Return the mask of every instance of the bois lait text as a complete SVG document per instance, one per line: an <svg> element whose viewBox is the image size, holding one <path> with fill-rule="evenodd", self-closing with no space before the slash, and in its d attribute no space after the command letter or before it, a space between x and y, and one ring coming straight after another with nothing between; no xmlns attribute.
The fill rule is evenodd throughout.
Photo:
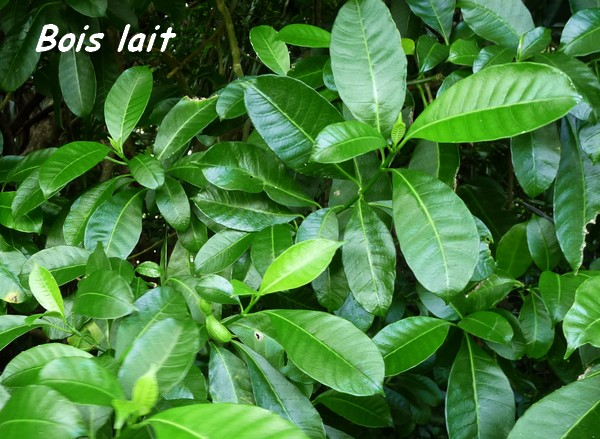
<svg viewBox="0 0 600 439"><path fill-rule="evenodd" d="M95 52L100 49L105 35L104 33L93 33L88 35L85 31L89 30L88 24L83 28L84 32L78 35L69 32L58 39L59 30L58 26L51 24L47 24L43 26L36 48L36 52L43 52L53 50L56 46L60 52L66 52L73 49L77 52L84 50L87 52ZM154 49L164 52L168 45L170 40L176 37L176 33L172 32L172 27L168 27L164 32L160 32L161 28L158 24L154 29L156 32L149 34L140 33L130 34L131 27L128 23L125 27L120 38L117 50L119 52L125 51L134 52L150 52Z"/></svg>

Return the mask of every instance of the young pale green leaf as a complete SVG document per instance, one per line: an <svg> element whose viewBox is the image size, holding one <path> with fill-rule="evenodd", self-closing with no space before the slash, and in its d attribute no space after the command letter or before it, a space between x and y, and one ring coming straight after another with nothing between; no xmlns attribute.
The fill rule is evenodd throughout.
<svg viewBox="0 0 600 439"><path fill-rule="evenodd" d="M552 41L552 35L550 29L543 27L537 27L523 34L520 38L517 50L517 60L522 61L541 52L548 47L548 46Z"/></svg>
<svg viewBox="0 0 600 439"><path fill-rule="evenodd" d="M592 346L600 347L600 304L597 299L597 293L600 286L600 277L593 277L588 279L579 286L576 291L574 304L565 315L563 323L563 330L568 346L565 356L565 359L572 354L574 350L586 343L590 343Z"/></svg>
<svg viewBox="0 0 600 439"><path fill-rule="evenodd" d="M263 275L276 258L292 245L292 231L288 225L273 225L256 234L252 244L251 253L252 262L259 273Z"/></svg>
<svg viewBox="0 0 600 439"><path fill-rule="evenodd" d="M143 154L137 154L129 162L129 168L135 180L143 186L150 189L157 189L163 185L165 181L165 172L161 163L151 155Z"/></svg>
<svg viewBox="0 0 600 439"><path fill-rule="evenodd" d="M535 403L521 416L508 436L508 439L528 439L534 437L540 437L570 439L577 439L587 437L592 437L597 433L599 426L598 420L600 387L600 375L594 376L573 382L551 393Z"/></svg>
<svg viewBox="0 0 600 439"><path fill-rule="evenodd" d="M78 141L69 143L61 147L40 167L39 174L39 184L45 196L49 197L68 183L86 172L102 161L109 151L106 146L96 142Z"/></svg>
<svg viewBox="0 0 600 439"><path fill-rule="evenodd" d="M392 376L403 372L423 362L438 350L445 340L451 324L447 321L425 316L414 316L405 318L386 326L373 337L373 341L379 349L385 364L385 376Z"/></svg>
<svg viewBox="0 0 600 439"><path fill-rule="evenodd" d="M303 47L316 48L327 48L330 46L331 38L331 34L327 31L318 27L306 24L288 24L281 29L276 36L277 39L291 45Z"/></svg>
<svg viewBox="0 0 600 439"><path fill-rule="evenodd" d="M318 396L314 401L315 404L322 404L335 413L341 416L354 424L372 428L392 427L393 423L390 408L384 397L380 395L364 396L356 396L338 392L334 390L328 390Z"/></svg>
<svg viewBox="0 0 600 439"><path fill-rule="evenodd" d="M164 165L168 166L181 155L188 142L217 117L216 109L217 95L206 99L192 99L185 97L174 106L164 118L158 130L154 144L154 153L157 160L161 161Z"/></svg>
<svg viewBox="0 0 600 439"><path fill-rule="evenodd" d="M26 233L40 233L43 221L42 211L36 210L19 217L14 217L12 210L12 206L17 194L16 192L0 192L0 224L10 229Z"/></svg>
<svg viewBox="0 0 600 439"><path fill-rule="evenodd" d="M449 53L449 47L441 44L432 36L425 34L419 37L416 46L416 52L419 68L419 73L424 73L434 68L448 57Z"/></svg>
<svg viewBox="0 0 600 439"><path fill-rule="evenodd" d="M586 228L589 223L593 222L600 211L600 166L594 166L591 160L579 147L574 127L570 121L564 121L561 131L561 158L554 188L554 220L558 241L565 257L574 271L578 270L583 261L583 251L585 246Z"/></svg>
<svg viewBox="0 0 600 439"><path fill-rule="evenodd" d="M420 114L408 131L406 138L422 138L439 142L452 142L457 143L486 141L509 137L539 128L565 115L579 101L579 96L570 79L559 70L545 65L524 62L499 65L486 68L460 81L448 89Z"/></svg>
<svg viewBox="0 0 600 439"><path fill-rule="evenodd" d="M293 423L307 434L310 438L325 438L325 431L320 415L306 396L279 371L272 366L267 360L250 348L240 343L235 342L236 349L241 353L248 368L257 405L277 414Z"/></svg>
<svg viewBox="0 0 600 439"><path fill-rule="evenodd" d="M110 135L118 145L122 146L133 130L143 114L149 100L152 90L152 73L148 66L136 66L128 69L122 73L111 88L106 98L104 109L105 120Z"/></svg>
<svg viewBox="0 0 600 439"><path fill-rule="evenodd" d="M136 309L133 305L134 297L131 288L124 278L108 270L97 270L90 275L79 282L77 293L75 299L74 308L75 312L91 317L102 319L113 319L127 315Z"/></svg>
<svg viewBox="0 0 600 439"><path fill-rule="evenodd" d="M127 258L136 246L142 231L142 198L143 190L135 189L129 189L120 192L103 203L91 216L85 229L84 246L90 250L95 249L98 242L102 242L106 253L110 257Z"/></svg>
<svg viewBox="0 0 600 439"><path fill-rule="evenodd" d="M77 116L84 118L90 115L94 106L96 95L96 79L94 67L88 54L83 51L79 52L73 48L70 50L62 53L60 57L58 77L62 94L68 108Z"/></svg>
<svg viewBox="0 0 600 439"><path fill-rule="evenodd" d="M554 341L554 333L553 323L547 308L539 295L534 290L525 298L519 314L519 322L523 332L527 345L527 355L532 358L540 358L547 354L551 347Z"/></svg>
<svg viewBox="0 0 600 439"><path fill-rule="evenodd" d="M400 35L386 5L381 0L350 0L342 6L333 25L330 48L332 69L336 85L341 98L355 118L370 125L387 137L397 119L404 102L405 95L407 63L402 47Z"/></svg>
<svg viewBox="0 0 600 439"><path fill-rule="evenodd" d="M108 1L106 0L66 0L66 3L75 10L80 13L86 16L91 17L104 17L106 13Z"/></svg>
<svg viewBox="0 0 600 439"><path fill-rule="evenodd" d="M314 150L312 154L312 160L317 162L326 163L338 163L384 147L388 144L381 134L375 129L365 123L358 121L346 121L329 125L322 130L317 137Z"/></svg>
<svg viewBox="0 0 600 439"><path fill-rule="evenodd" d="M58 438L75 438L86 434L83 421L76 405L56 391L46 386L31 385L18 389L13 393L0 412L0 430L5 438L33 438L37 437Z"/></svg>
<svg viewBox="0 0 600 439"><path fill-rule="evenodd" d="M550 220L533 215L527 224L527 241L530 253L535 264L542 270L552 270L560 262L562 255L558 241L556 237L556 233L554 225Z"/></svg>
<svg viewBox="0 0 600 439"><path fill-rule="evenodd" d="M59 286L75 279L85 274L86 266L91 251L77 247L71 246L55 246L40 251L31 256L22 266L20 275L21 279L28 279L29 275L32 271L35 263L49 270Z"/></svg>
<svg viewBox="0 0 600 439"><path fill-rule="evenodd" d="M261 295L288 290L302 286L310 282L323 272L330 263L336 251L343 243L318 238L310 240L303 241L292 246L279 255L267 269L262 280L259 291Z"/></svg>
<svg viewBox="0 0 600 439"><path fill-rule="evenodd" d="M393 203L395 228L401 250L409 266L421 284L430 291L443 296L453 295L461 291L468 283L478 262L479 250L479 235L473 217L461 199L447 186L433 177L419 171L406 169L393 171L394 186Z"/></svg>
<svg viewBox="0 0 600 439"><path fill-rule="evenodd" d="M600 51L600 8L592 8L579 11L571 16L565 25L560 40L561 45L560 49L566 54L572 56L583 56Z"/></svg>
<svg viewBox="0 0 600 439"><path fill-rule="evenodd" d="M513 167L517 180L527 195L534 198L549 188L555 178L558 171L560 159L560 140L556 124L550 124L533 131L513 137L510 144Z"/></svg>
<svg viewBox="0 0 600 439"><path fill-rule="evenodd" d="M261 312L268 315L276 333L275 338L283 347L291 360L296 366L310 377L335 390L357 396L367 396L383 392L384 363L377 348L370 338L345 319L322 312L321 311L291 310L271 310Z"/></svg>
<svg viewBox="0 0 600 439"><path fill-rule="evenodd" d="M241 359L225 348L215 344L211 344L209 364L208 366L209 382L209 390L213 403L254 404L254 399L250 377L248 370L246 366Z"/></svg>
<svg viewBox="0 0 600 439"><path fill-rule="evenodd" d="M449 44L449 40L452 29L454 11L456 7L456 0L444 0L440 1L422 0L406 0L413 13L423 20L426 24L437 31L443 38L446 44Z"/></svg>
<svg viewBox="0 0 600 439"><path fill-rule="evenodd" d="M441 144L425 140L421 140L417 144L411 156L408 168L423 171L445 183L450 187L454 189L456 185L456 178L460 164L460 156L457 145L451 144Z"/></svg>
<svg viewBox="0 0 600 439"><path fill-rule="evenodd" d="M507 274L516 279L524 274L532 263L532 258L529 249L527 235L528 223L518 223L513 226L502 238L498 244L496 252L497 267Z"/></svg>
<svg viewBox="0 0 600 439"><path fill-rule="evenodd" d="M446 417L449 436L454 439L464 439L481 438L498 439L506 437L514 424L515 414L515 408L514 395L509 382L499 365L484 351L466 336L454 362L450 373L446 398Z"/></svg>
<svg viewBox="0 0 600 439"><path fill-rule="evenodd" d="M213 439L254 439L258 437L266 439L309 439L304 433L290 422L267 410L254 406L225 403L218 404L197 404L165 410L148 418L144 422L151 425L158 439L175 438L209 437ZM200 424L197 419L203 419Z"/></svg>
<svg viewBox="0 0 600 439"><path fill-rule="evenodd" d="M348 284L354 297L366 311L375 315L385 315L392 302L396 273L396 250L393 242L393 238L388 228L371 207L363 201L359 201L355 205L344 231L344 244L342 250L342 260Z"/></svg>
<svg viewBox="0 0 600 439"><path fill-rule="evenodd" d="M71 401L78 404L89 404L111 406L112 399L120 399L124 397L122 389L113 374L94 358L88 358L80 356L71 356L52 360L45 364L39 373L37 383L53 389L60 393Z"/></svg>
<svg viewBox="0 0 600 439"><path fill-rule="evenodd" d="M204 244L197 254L194 263L197 274L208 274L220 272L231 265L241 257L250 246L254 236L253 234L231 230L225 230L214 235Z"/></svg>
<svg viewBox="0 0 600 439"><path fill-rule="evenodd" d="M514 334L512 327L504 317L497 313L490 311L478 311L465 317L457 325L466 332L482 339L497 343L506 343L510 342Z"/></svg>
<svg viewBox="0 0 600 439"><path fill-rule="evenodd" d="M180 232L186 231L190 224L191 216L191 210L189 201L185 191L180 183L176 180L168 177L165 181L163 186L156 191L156 203L160 212L167 222L170 225L176 230Z"/></svg>
<svg viewBox="0 0 600 439"><path fill-rule="evenodd" d="M263 64L276 74L285 76L290 69L290 57L287 46L284 41L278 39L278 33L273 27L266 25L262 25L251 28L250 35L250 41L254 50Z"/></svg>
<svg viewBox="0 0 600 439"><path fill-rule="evenodd" d="M135 405L137 414L141 416L148 414L159 400L159 395L158 382L156 374L157 370L157 367L153 362L151 367L142 375L136 380L133 387L131 400Z"/></svg>
<svg viewBox="0 0 600 439"><path fill-rule="evenodd" d="M62 296L57 283L49 270L35 263L29 276L29 286L33 295L42 307L49 311L58 313L64 317L65 310Z"/></svg>
<svg viewBox="0 0 600 439"><path fill-rule="evenodd" d="M534 28L534 23L530 12L521 0L505 0L500 3L493 0L459 0L458 5L461 9L462 15L465 22L473 31L483 38L494 42L500 45L516 49L519 43L521 35L529 31Z"/></svg>

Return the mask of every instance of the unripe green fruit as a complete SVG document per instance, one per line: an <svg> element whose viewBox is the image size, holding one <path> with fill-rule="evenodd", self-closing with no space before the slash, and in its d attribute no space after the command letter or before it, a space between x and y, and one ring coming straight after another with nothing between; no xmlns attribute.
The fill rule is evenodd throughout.
<svg viewBox="0 0 600 439"><path fill-rule="evenodd" d="M212 315L212 304L204 299L200 297L199 303L199 307L202 313L207 316Z"/></svg>
<svg viewBox="0 0 600 439"><path fill-rule="evenodd" d="M227 343L231 341L232 335L230 331L218 320L211 314L206 317L206 326L209 337L214 340L221 343Z"/></svg>

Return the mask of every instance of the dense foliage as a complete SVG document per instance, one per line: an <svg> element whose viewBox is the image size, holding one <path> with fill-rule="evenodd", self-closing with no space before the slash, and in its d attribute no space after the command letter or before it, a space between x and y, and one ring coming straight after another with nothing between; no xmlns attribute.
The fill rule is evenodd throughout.
<svg viewBox="0 0 600 439"><path fill-rule="evenodd" d="M0 0L0 315L0 432L2 437L179 438L411 437L418 438L584 438L600 432L600 328L600 266L596 217L600 211L600 1L442 0L374 0L273 2L112 1L54 1ZM40 32L48 22L57 25L60 35L103 32L102 49L35 52ZM124 26L146 34L172 26L178 36L165 51L116 51Z"/></svg>

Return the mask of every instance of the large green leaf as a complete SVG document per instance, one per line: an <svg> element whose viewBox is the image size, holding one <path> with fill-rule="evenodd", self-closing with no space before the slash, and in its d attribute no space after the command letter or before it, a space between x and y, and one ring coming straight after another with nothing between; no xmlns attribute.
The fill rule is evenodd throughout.
<svg viewBox="0 0 600 439"><path fill-rule="evenodd" d="M329 390L320 394L313 402L321 404L354 424L372 428L393 426L393 422L388 404L385 398L381 395L363 396L357 396L341 393L334 390Z"/></svg>
<svg viewBox="0 0 600 439"><path fill-rule="evenodd" d="M479 311L466 316L458 322L458 326L466 332L488 341L496 343L508 343L513 338L514 333L508 321L500 314L490 311Z"/></svg>
<svg viewBox="0 0 600 439"><path fill-rule="evenodd" d="M290 247L280 254L267 269L262 280L259 291L261 295L297 288L310 282L320 274L330 263L336 251L342 244L338 242L318 238L312 240L302 241Z"/></svg>
<svg viewBox="0 0 600 439"><path fill-rule="evenodd" d="M444 320L425 316L416 316L405 318L386 326L373 337L373 341L379 349L384 359L386 376L396 375L410 369L424 361L437 351L445 340L449 330L450 323Z"/></svg>
<svg viewBox="0 0 600 439"><path fill-rule="evenodd" d="M460 81L447 90L421 113L407 132L406 138L421 138L441 142L477 142L509 137L539 128L565 115L579 101L579 96L570 79L559 70L545 65L524 62L499 65L486 68Z"/></svg>
<svg viewBox="0 0 600 439"><path fill-rule="evenodd" d="M74 311L80 314L101 319L113 319L127 315L136 310L133 305L134 297L130 286L124 278L109 270L97 270L79 282L74 304Z"/></svg>
<svg viewBox="0 0 600 439"><path fill-rule="evenodd" d="M528 223L518 223L513 226L502 238L499 243L496 251L497 267L512 277L517 278L523 275L532 263L532 258L529 249L527 237L527 233Z"/></svg>
<svg viewBox="0 0 600 439"><path fill-rule="evenodd" d="M259 58L270 70L279 75L285 76L290 69L290 57L286 44L282 41L278 39L278 33L273 27L266 25L261 25L251 29L249 37L253 48Z"/></svg>
<svg viewBox="0 0 600 439"><path fill-rule="evenodd" d="M600 347L600 304L597 299L597 293L600 286L600 277L592 277L581 284L576 291L575 300L573 305L564 317L563 326L563 330L568 346L565 356L566 358L577 348L585 343L589 343L594 346Z"/></svg>
<svg viewBox="0 0 600 439"><path fill-rule="evenodd" d="M322 312L301 310L270 310L264 312L271 320L275 332L274 337L283 346L291 361L310 377L338 391L359 396L366 396L382 392L382 385L384 374L384 363L377 348L370 338L345 319Z"/></svg>
<svg viewBox="0 0 600 439"><path fill-rule="evenodd" d="M535 215L527 222L527 241L530 253L535 264L542 270L551 270L560 262L562 255L557 239L554 224L549 220Z"/></svg>
<svg viewBox="0 0 600 439"><path fill-rule="evenodd" d="M189 141L218 116L215 107L216 107L217 96L206 99L192 99L185 97L174 106L164 118L158 130L154 144L154 153L156 158L164 164L169 164L180 155Z"/></svg>
<svg viewBox="0 0 600 439"><path fill-rule="evenodd" d="M331 64L337 88L342 99L355 118L372 126L385 136L389 135L403 105L405 96L407 62L402 47L400 35L386 5L381 0L349 0L339 11L333 26L330 46Z"/></svg>
<svg viewBox="0 0 600 439"><path fill-rule="evenodd" d="M421 140L417 144L411 156L409 168L423 171L435 177L454 189L456 185L456 177L460 164L460 156L457 145L453 144L442 144L425 140Z"/></svg>
<svg viewBox="0 0 600 439"><path fill-rule="evenodd" d="M514 171L520 185L528 196L532 197L536 197L550 187L556 176L558 170L560 158L560 141L557 129L554 124L550 124L530 132L516 136L511 139L511 155Z"/></svg>
<svg viewBox="0 0 600 439"><path fill-rule="evenodd" d="M551 347L554 340L554 332L553 323L547 308L537 292L532 291L525 299L519 314L519 320L527 345L527 355L532 358L541 358L548 352Z"/></svg>
<svg viewBox="0 0 600 439"><path fill-rule="evenodd" d="M211 343L209 364L208 368L209 378L209 389L212 401L215 403L222 403L229 402L237 404L254 404L254 398L249 373L247 368L241 359L225 348Z"/></svg>
<svg viewBox="0 0 600 439"><path fill-rule="evenodd" d="M17 192L0 192L0 224L8 228L22 232L40 234L43 221L43 217L41 211L37 210L28 213L18 217L14 217L12 210L13 203L17 196Z"/></svg>
<svg viewBox="0 0 600 439"><path fill-rule="evenodd" d="M338 163L375 150L385 147L387 143L380 133L371 126L359 121L346 121L327 126L321 131L317 137L314 152L313 150L312 160L323 163Z"/></svg>
<svg viewBox="0 0 600 439"><path fill-rule="evenodd" d="M519 0L506 0L499 2L492 0L459 0L458 5L461 9L462 15L464 20L474 32L483 38L494 42L498 44L516 49L519 43L521 35L534 28L534 23L530 13L526 6Z"/></svg>
<svg viewBox="0 0 600 439"><path fill-rule="evenodd" d="M80 276L84 275L90 251L78 247L70 246L56 246L50 248L44 249L32 255L22 267L20 275L22 279L28 278L36 263L49 270L56 281L58 285L62 285Z"/></svg>
<svg viewBox="0 0 600 439"><path fill-rule="evenodd" d="M156 203L162 215L170 226L179 232L183 232L189 227L191 219L191 210L189 201L186 193L181 184L176 180L168 177L165 181L163 186L156 190Z"/></svg>
<svg viewBox="0 0 600 439"><path fill-rule="evenodd" d="M27 176L17 190L11 205L14 217L19 217L27 214L45 202L47 197L45 197L39 183L39 169L36 169Z"/></svg>
<svg viewBox="0 0 600 439"><path fill-rule="evenodd" d="M506 438L514 423L515 415L515 407L514 396L508 380L497 363L476 344L466 336L453 364L448 381L448 390L446 396L446 419L449 436L454 439L469 439L476 438L497 439Z"/></svg>
<svg viewBox="0 0 600 439"><path fill-rule="evenodd" d="M235 343L236 348L241 352L248 368L257 405L271 411L292 422L306 433L310 438L325 438L325 432L321 418L309 399L293 384L264 358L250 348L240 343Z"/></svg>
<svg viewBox="0 0 600 439"><path fill-rule="evenodd" d="M145 66L137 66L130 68L122 73L111 88L106 98L104 109L105 120L110 135L118 145L122 145L131 133L144 112L152 91L152 73L149 67Z"/></svg>
<svg viewBox="0 0 600 439"><path fill-rule="evenodd" d="M562 321L565 315L574 303L577 289L582 283L590 277L590 276L581 271L576 275L572 273L568 273L561 275L548 271L544 271L539 278L539 289L544 302L549 311L554 323Z"/></svg>
<svg viewBox="0 0 600 439"><path fill-rule="evenodd" d="M109 151L107 147L99 143L83 141L79 141L69 143L61 147L40 167L39 176L40 187L47 198L71 181L89 170L102 161Z"/></svg>
<svg viewBox="0 0 600 439"><path fill-rule="evenodd" d="M580 149L574 127L570 121L564 121L561 131L562 146L560 163L554 189L554 220L557 237L564 255L573 270L577 272L583 261L583 250L585 245L586 227L589 223L594 221L600 210L600 166L594 165L589 157Z"/></svg>
<svg viewBox="0 0 600 439"><path fill-rule="evenodd" d="M450 0L436 1L428 0L406 0L413 13L419 17L429 26L437 31L443 38L447 45L448 44L452 26L454 11L456 7L456 0Z"/></svg>
<svg viewBox="0 0 600 439"><path fill-rule="evenodd" d="M393 203L395 228L401 250L409 266L421 284L430 291L442 295L452 295L462 290L471 278L478 260L479 250L479 235L472 215L459 197L447 186L433 177L419 171L406 169L394 171L394 188Z"/></svg>
<svg viewBox="0 0 600 439"><path fill-rule="evenodd" d="M360 200L354 207L344 232L344 244L342 250L342 257L344 269L352 294L365 310L376 315L385 315L392 301L396 276L396 251L391 233L385 224L368 204Z"/></svg>
<svg viewBox="0 0 600 439"><path fill-rule="evenodd" d="M561 36L561 50L565 53L572 56L581 56L586 55L600 51L600 8L593 8L579 11L571 16L564 27Z"/></svg>
<svg viewBox="0 0 600 439"><path fill-rule="evenodd" d="M156 439L188 439L208 437L212 439L255 439L259 437L263 439L308 439L306 435L294 425L271 412L255 406L223 403L219 404L197 404L189 406L168 409L152 416L143 422L150 424L156 433ZM202 418L202 422L197 421Z"/></svg>
<svg viewBox="0 0 600 439"><path fill-rule="evenodd" d="M136 246L142 231L142 195L144 191L137 189L129 189L120 192L102 204L91 216L85 229L84 244L85 248L92 250L96 248L98 242L102 242L106 254L111 257L127 258Z"/></svg>
<svg viewBox="0 0 600 439"><path fill-rule="evenodd" d="M520 417L515 426L508 436L509 439L529 439L535 437L573 439L592 437L597 434L600 424L599 420L600 408L600 375L576 381L551 393L535 403Z"/></svg>
<svg viewBox="0 0 600 439"><path fill-rule="evenodd" d="M85 117L89 116L93 109L96 96L96 78L94 68L89 56L86 52L80 52L73 49L62 53L60 57L59 70L59 81L62 94L68 108L76 115L80 117Z"/></svg>
<svg viewBox="0 0 600 439"><path fill-rule="evenodd" d="M256 234L252 244L251 253L252 262L259 273L263 276L273 261L292 245L292 231L288 225L274 225Z"/></svg>
<svg viewBox="0 0 600 439"><path fill-rule="evenodd" d="M194 261L196 270L198 274L208 274L220 272L231 265L241 257L250 246L254 235L242 232L231 230L226 230L212 236L202 247L197 254Z"/></svg>

